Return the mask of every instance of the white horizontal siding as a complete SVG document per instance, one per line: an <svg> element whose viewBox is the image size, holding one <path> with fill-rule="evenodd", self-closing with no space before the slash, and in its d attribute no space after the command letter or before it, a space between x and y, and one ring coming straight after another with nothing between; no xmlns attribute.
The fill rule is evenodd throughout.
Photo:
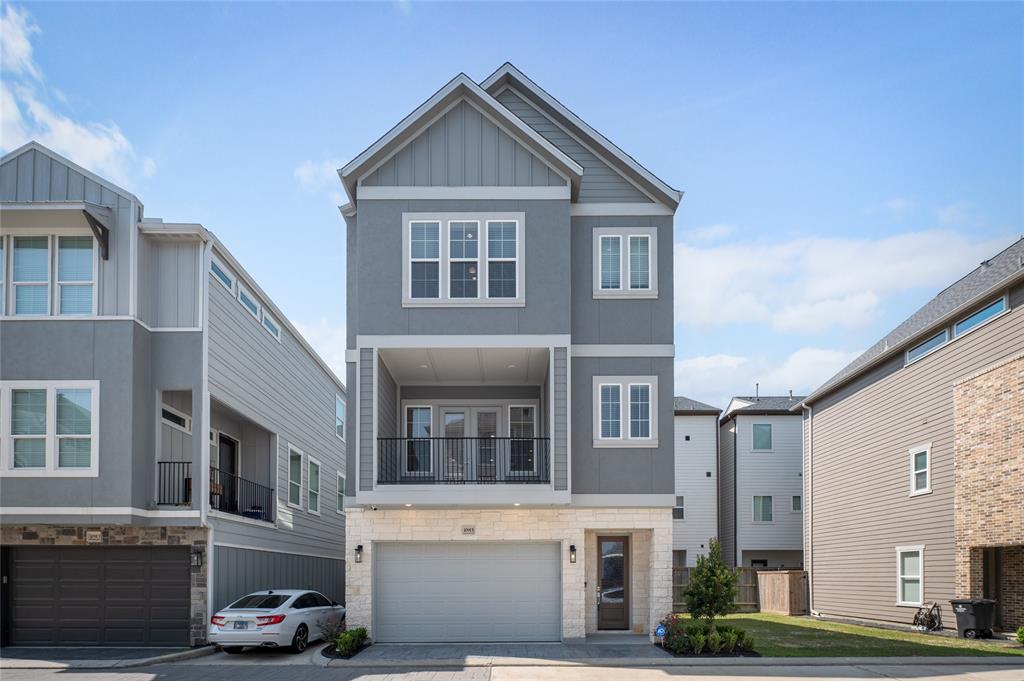
<svg viewBox="0 0 1024 681"><path fill-rule="evenodd" d="M674 467L676 496L685 496L686 520L673 520L673 549L686 551L688 565L695 565L697 556L706 553L709 539L717 536L717 417L713 415L674 416Z"/></svg>
<svg viewBox="0 0 1024 681"><path fill-rule="evenodd" d="M737 484L737 537L739 554L752 549L779 550L803 550L803 514L791 512L791 496L802 495L802 419L800 414L775 416L737 416ZM752 425L756 424L767 423L773 425L773 447L771 452L752 451ZM769 523L754 523L752 519L752 498L756 496L773 496L773 521Z"/></svg>

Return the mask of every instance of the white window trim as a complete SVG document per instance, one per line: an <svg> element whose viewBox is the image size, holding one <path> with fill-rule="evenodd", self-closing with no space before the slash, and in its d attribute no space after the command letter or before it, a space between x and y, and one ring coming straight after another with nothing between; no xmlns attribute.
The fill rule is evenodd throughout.
<svg viewBox="0 0 1024 681"><path fill-rule="evenodd" d="M592 395L593 447L598 448L654 448L658 446L658 376L594 376L592 380ZM630 389L631 385L648 385L650 398L650 436L646 438L630 438ZM619 386L620 404L620 436L616 438L601 437L601 386L615 385Z"/></svg>
<svg viewBox="0 0 1024 681"><path fill-rule="evenodd" d="M235 295L235 288L238 280L227 266L215 255L211 255L211 266L210 273L219 284L221 285L233 295ZM230 284L225 283L213 270L214 264L219 269L231 280Z"/></svg>
<svg viewBox="0 0 1024 681"><path fill-rule="evenodd" d="M619 234L603 234L598 236L598 261L599 265L598 280L598 289L605 292L614 291L620 291L623 289L622 282L623 275L622 262L622 243L623 237ZM604 287L604 275L603 242L606 240L615 240L618 244L619 264L618 281L618 285L614 287Z"/></svg>
<svg viewBox="0 0 1024 681"><path fill-rule="evenodd" d="M306 474L307 479L306 492L306 509L308 513L319 516L321 515L322 495L323 484L322 483L322 475L323 467L320 461L313 456L306 456L306 465L307 469ZM312 485L313 478L311 469L315 464L317 472L316 480L317 482L317 488L314 492ZM316 510L313 509L310 500L313 493L316 494Z"/></svg>
<svg viewBox="0 0 1024 681"><path fill-rule="evenodd" d="M803 502L802 495L791 495L791 499L790 512L793 513L803 513ZM800 509L794 509L793 507L793 499L800 499Z"/></svg>
<svg viewBox="0 0 1024 681"><path fill-rule="evenodd" d="M905 366L908 366L919 361L946 346L950 341L950 329L947 327L916 344L912 347L907 349L904 354ZM931 349L919 356L912 359L909 356L912 351L921 345L929 341L939 335L944 335L944 340Z"/></svg>
<svg viewBox="0 0 1024 681"><path fill-rule="evenodd" d="M685 500L686 500L686 495L675 495L676 497L675 501L678 502L679 499L682 498L683 504L679 506L677 502L673 507L673 511L676 509L682 509L683 518L677 518L673 517L673 522L686 522L687 520Z"/></svg>
<svg viewBox="0 0 1024 681"><path fill-rule="evenodd" d="M53 283L52 290L53 297L52 308L54 314L63 317L89 317L98 315L98 284L99 250L94 236L90 234L56 234L51 241L54 261L52 272ZM91 245L91 268L92 278L87 281L73 281L63 282L59 278L60 239L77 236L89 237ZM81 313L63 313L60 309L60 293L63 286L75 287L80 286L91 286L91 304L89 312Z"/></svg>
<svg viewBox="0 0 1024 681"><path fill-rule="evenodd" d="M632 292L645 292L651 289L653 283L651 280L651 271L653 256L651 245L652 243L652 237L648 234L628 234L626 241L627 252L628 251L626 260L628 265L626 274L628 289ZM634 287L632 284L632 270L631 243L634 238L646 240L648 244L647 261L648 283L648 287Z"/></svg>
<svg viewBox="0 0 1024 681"><path fill-rule="evenodd" d="M261 316L260 323L262 328L276 340L280 343L281 341L281 326L274 317L267 312L264 307L261 311ZM267 320L277 329L276 333L268 327Z"/></svg>
<svg viewBox="0 0 1024 681"><path fill-rule="evenodd" d="M0 317L6 315L7 305L7 294L8 290L7 281L7 275L9 268L7 260L8 256L7 238L5 234L0 234Z"/></svg>
<svg viewBox="0 0 1024 681"><path fill-rule="evenodd" d="M468 219L464 220L448 220L445 231L447 237L445 241L448 263L444 274L447 279L446 287L450 297L451 283L451 263L477 263L477 287L476 296L468 297L452 298L452 300L471 300L481 298L483 282L481 276L484 270L481 266L481 250L483 242L481 231L481 224L479 220ZM477 258L460 257L457 258L451 255L451 227L453 222L464 223L472 223L476 225L477 241Z"/></svg>
<svg viewBox="0 0 1024 681"><path fill-rule="evenodd" d="M526 223L524 212L452 212L420 213L402 214L402 306L407 308L426 307L525 307L525 276ZM481 228L478 251L478 285L476 298L450 298L450 222L476 222ZM413 223L438 223L439 252L437 258L416 258L414 262L438 262L438 296L434 298L412 298L412 262L411 227ZM490 223L513 222L516 226L516 258L489 258L488 237L487 229ZM514 262L516 269L516 298L490 298L489 293L489 281L488 264L490 262ZM473 259L457 259L464 262Z"/></svg>
<svg viewBox="0 0 1024 681"><path fill-rule="evenodd" d="M428 409L431 432L430 438L435 436L434 410L432 405L428 404L404 404L402 426L405 440L416 439L424 439L422 438L414 438L408 434L409 416L409 409ZM425 471L410 471L408 465L409 460L408 455L408 442L406 442L406 446L399 454L402 458L402 468L406 474L419 473L433 473L433 440L427 440L430 445L428 460L429 468Z"/></svg>
<svg viewBox="0 0 1024 681"><path fill-rule="evenodd" d="M171 406L164 402L161 402L161 423L181 432L191 435L192 431L192 420L191 416ZM178 424L163 418L162 412L165 410L185 420L186 426L183 427Z"/></svg>
<svg viewBox="0 0 1024 681"><path fill-rule="evenodd" d="M751 422L750 435L751 438L750 445L751 452L764 453L774 453L774 424L762 422ZM769 426L771 433L771 440L772 446L766 449L762 449L754 447L754 426L758 425L765 425Z"/></svg>
<svg viewBox="0 0 1024 681"><path fill-rule="evenodd" d="M629 383L627 387L627 408L626 421L629 427L629 431L625 435L627 439L636 442L641 442L650 440L654 437L653 422L653 399L654 387L651 383L644 381ZM631 415L632 399L632 387L646 386L648 389L648 425L649 435L645 437L638 436L636 437L632 436L632 419Z"/></svg>
<svg viewBox="0 0 1024 681"><path fill-rule="evenodd" d="M345 515L344 501L345 491L345 481L346 479L344 475L341 471L336 471L337 494L336 499L336 513L340 515ZM337 509L337 506L339 499L342 503L341 507Z"/></svg>
<svg viewBox="0 0 1024 681"><path fill-rule="evenodd" d="M618 298L637 299L658 299L658 227L598 227L592 229L592 298L597 299L614 299ZM600 240L607 237L618 238L620 243L620 274L619 289L601 289L602 269ZM648 288L631 288L630 283L631 270L629 241L631 237L642 237L648 239L648 260L649 284Z"/></svg>
<svg viewBox="0 0 1024 681"><path fill-rule="evenodd" d="M336 393L335 412L335 436L344 443L346 441L347 433L347 402L344 397ZM342 429L342 435L337 435L338 425L337 409L339 401L342 406L343 417L341 421Z"/></svg>
<svg viewBox="0 0 1024 681"><path fill-rule="evenodd" d="M618 383L601 382L597 387L596 398L598 406L597 415L597 428L596 435L597 439L606 442L616 442L624 439L624 435L622 423L623 397L623 386ZM602 410L603 404L602 399L603 387L614 387L618 389L619 405L619 435L615 437L603 435L603 417Z"/></svg>
<svg viewBox="0 0 1024 681"><path fill-rule="evenodd" d="M900 606L921 607L925 601L925 545L895 546L896 556L896 605ZM919 552L919 558L920 572L917 577L919 581L919 591L920 601L912 602L902 600L902 585L903 579L908 576L901 574L901 554L909 552Z"/></svg>
<svg viewBox="0 0 1024 681"><path fill-rule="evenodd" d="M76 381L4 381L0 396L0 477L35 477L44 478L67 477L99 477L99 398L100 382L96 380ZM47 408L45 466L41 468L13 468L13 437L11 433L12 402L11 391L17 389L46 389ZM91 389L90 464L89 468L58 468L58 437L56 433L56 391L64 389Z"/></svg>
<svg viewBox="0 0 1024 681"><path fill-rule="evenodd" d="M956 340L968 335L978 329L983 327L1011 311L1010 309L1008 293L1004 294L979 307L973 312L964 316L950 325L949 340ZM1003 309L994 315L963 332L958 334L956 332L956 326L975 314L988 307L995 304L1001 300L1003 303Z"/></svg>
<svg viewBox="0 0 1024 681"><path fill-rule="evenodd" d="M932 443L927 443L908 449L910 476L910 488L909 496L913 497L932 493L931 480L931 451ZM926 474L927 483L925 488L921 490L915 490L915 472L915 455L924 452L926 456L926 466L924 470Z"/></svg>
<svg viewBox="0 0 1024 681"><path fill-rule="evenodd" d="M11 263L10 280L11 312L12 316L34 318L51 316L53 309L54 288L53 283L55 276L53 260L54 256L54 243L53 235L29 234L14 234L11 238ZM17 238L43 237L47 238L47 276L45 282L33 282L27 281L19 283L15 278L15 246ZM45 286L47 290L47 311L42 313L19 313L16 304L17 297L16 293L19 286L32 287L40 287Z"/></svg>
<svg viewBox="0 0 1024 681"><path fill-rule="evenodd" d="M301 510L303 509L304 487L303 482L306 459L304 452L289 444L288 449L288 481L288 485L286 497L286 506ZM299 478L298 482L299 490L299 504L291 502L291 491L292 485L295 481L292 478L291 460L293 455L298 455L300 462Z"/></svg>
<svg viewBox="0 0 1024 681"><path fill-rule="evenodd" d="M506 431L510 441L512 439L511 430L512 421L511 414L513 408L530 409L532 416L532 428L533 434L532 438L536 443L538 436L538 409L536 404L511 403L507 406L506 415ZM535 448L534 455L532 472L536 474L539 458L538 453ZM511 446L509 452L509 468L511 471ZM529 471L515 471L515 473L524 473ZM531 438L516 438L519 439L531 439Z"/></svg>
<svg viewBox="0 0 1024 681"><path fill-rule="evenodd" d="M263 306L255 295L240 283L238 283L238 289L237 300L246 312L259 322ZM256 307L256 311L254 312L247 307L242 300L243 296L247 297L253 302Z"/></svg>
<svg viewBox="0 0 1024 681"><path fill-rule="evenodd" d="M759 494L757 495L751 495L751 523L759 525L767 525L774 524L776 515L774 509L774 503L775 495L769 494ZM755 506L755 497L766 497L771 499L771 520L760 520L756 519Z"/></svg>

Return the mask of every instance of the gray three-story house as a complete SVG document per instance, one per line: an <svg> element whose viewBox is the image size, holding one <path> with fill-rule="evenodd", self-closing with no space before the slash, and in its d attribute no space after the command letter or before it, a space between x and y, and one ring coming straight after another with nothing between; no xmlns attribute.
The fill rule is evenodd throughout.
<svg viewBox="0 0 1024 681"><path fill-rule="evenodd" d="M338 173L351 202L341 208L347 228L349 429L354 443L346 480L348 624L367 626L376 641L553 641L578 639L600 630L646 632L671 609L672 508L674 503L673 408L673 217L681 196L508 63L480 84L460 73Z"/></svg>
<svg viewBox="0 0 1024 681"><path fill-rule="evenodd" d="M210 613L248 591L274 587L312 588L343 600L344 561L345 391L342 384L217 238L200 224L173 224L145 217L138 198L34 142L0 159L0 495L2 499L3 643L22 645L186 645L204 642Z"/></svg>

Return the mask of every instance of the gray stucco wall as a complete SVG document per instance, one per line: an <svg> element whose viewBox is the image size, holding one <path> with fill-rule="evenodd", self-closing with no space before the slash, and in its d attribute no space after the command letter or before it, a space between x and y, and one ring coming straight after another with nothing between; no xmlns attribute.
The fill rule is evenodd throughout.
<svg viewBox="0 0 1024 681"><path fill-rule="evenodd" d="M268 551L248 550L230 547L215 546L213 573L214 611L223 608L238 598L251 592L268 589L308 589L321 592L328 598L344 604L344 582L345 570L344 561L311 556L293 555Z"/></svg>

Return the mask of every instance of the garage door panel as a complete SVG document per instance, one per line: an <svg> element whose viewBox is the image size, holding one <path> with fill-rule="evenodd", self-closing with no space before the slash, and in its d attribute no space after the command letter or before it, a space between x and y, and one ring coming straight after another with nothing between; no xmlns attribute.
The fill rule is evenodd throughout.
<svg viewBox="0 0 1024 681"><path fill-rule="evenodd" d="M561 629L560 545L555 543L468 542L399 542L374 545L374 569L375 639L382 641L410 642L427 641L558 641Z"/></svg>

